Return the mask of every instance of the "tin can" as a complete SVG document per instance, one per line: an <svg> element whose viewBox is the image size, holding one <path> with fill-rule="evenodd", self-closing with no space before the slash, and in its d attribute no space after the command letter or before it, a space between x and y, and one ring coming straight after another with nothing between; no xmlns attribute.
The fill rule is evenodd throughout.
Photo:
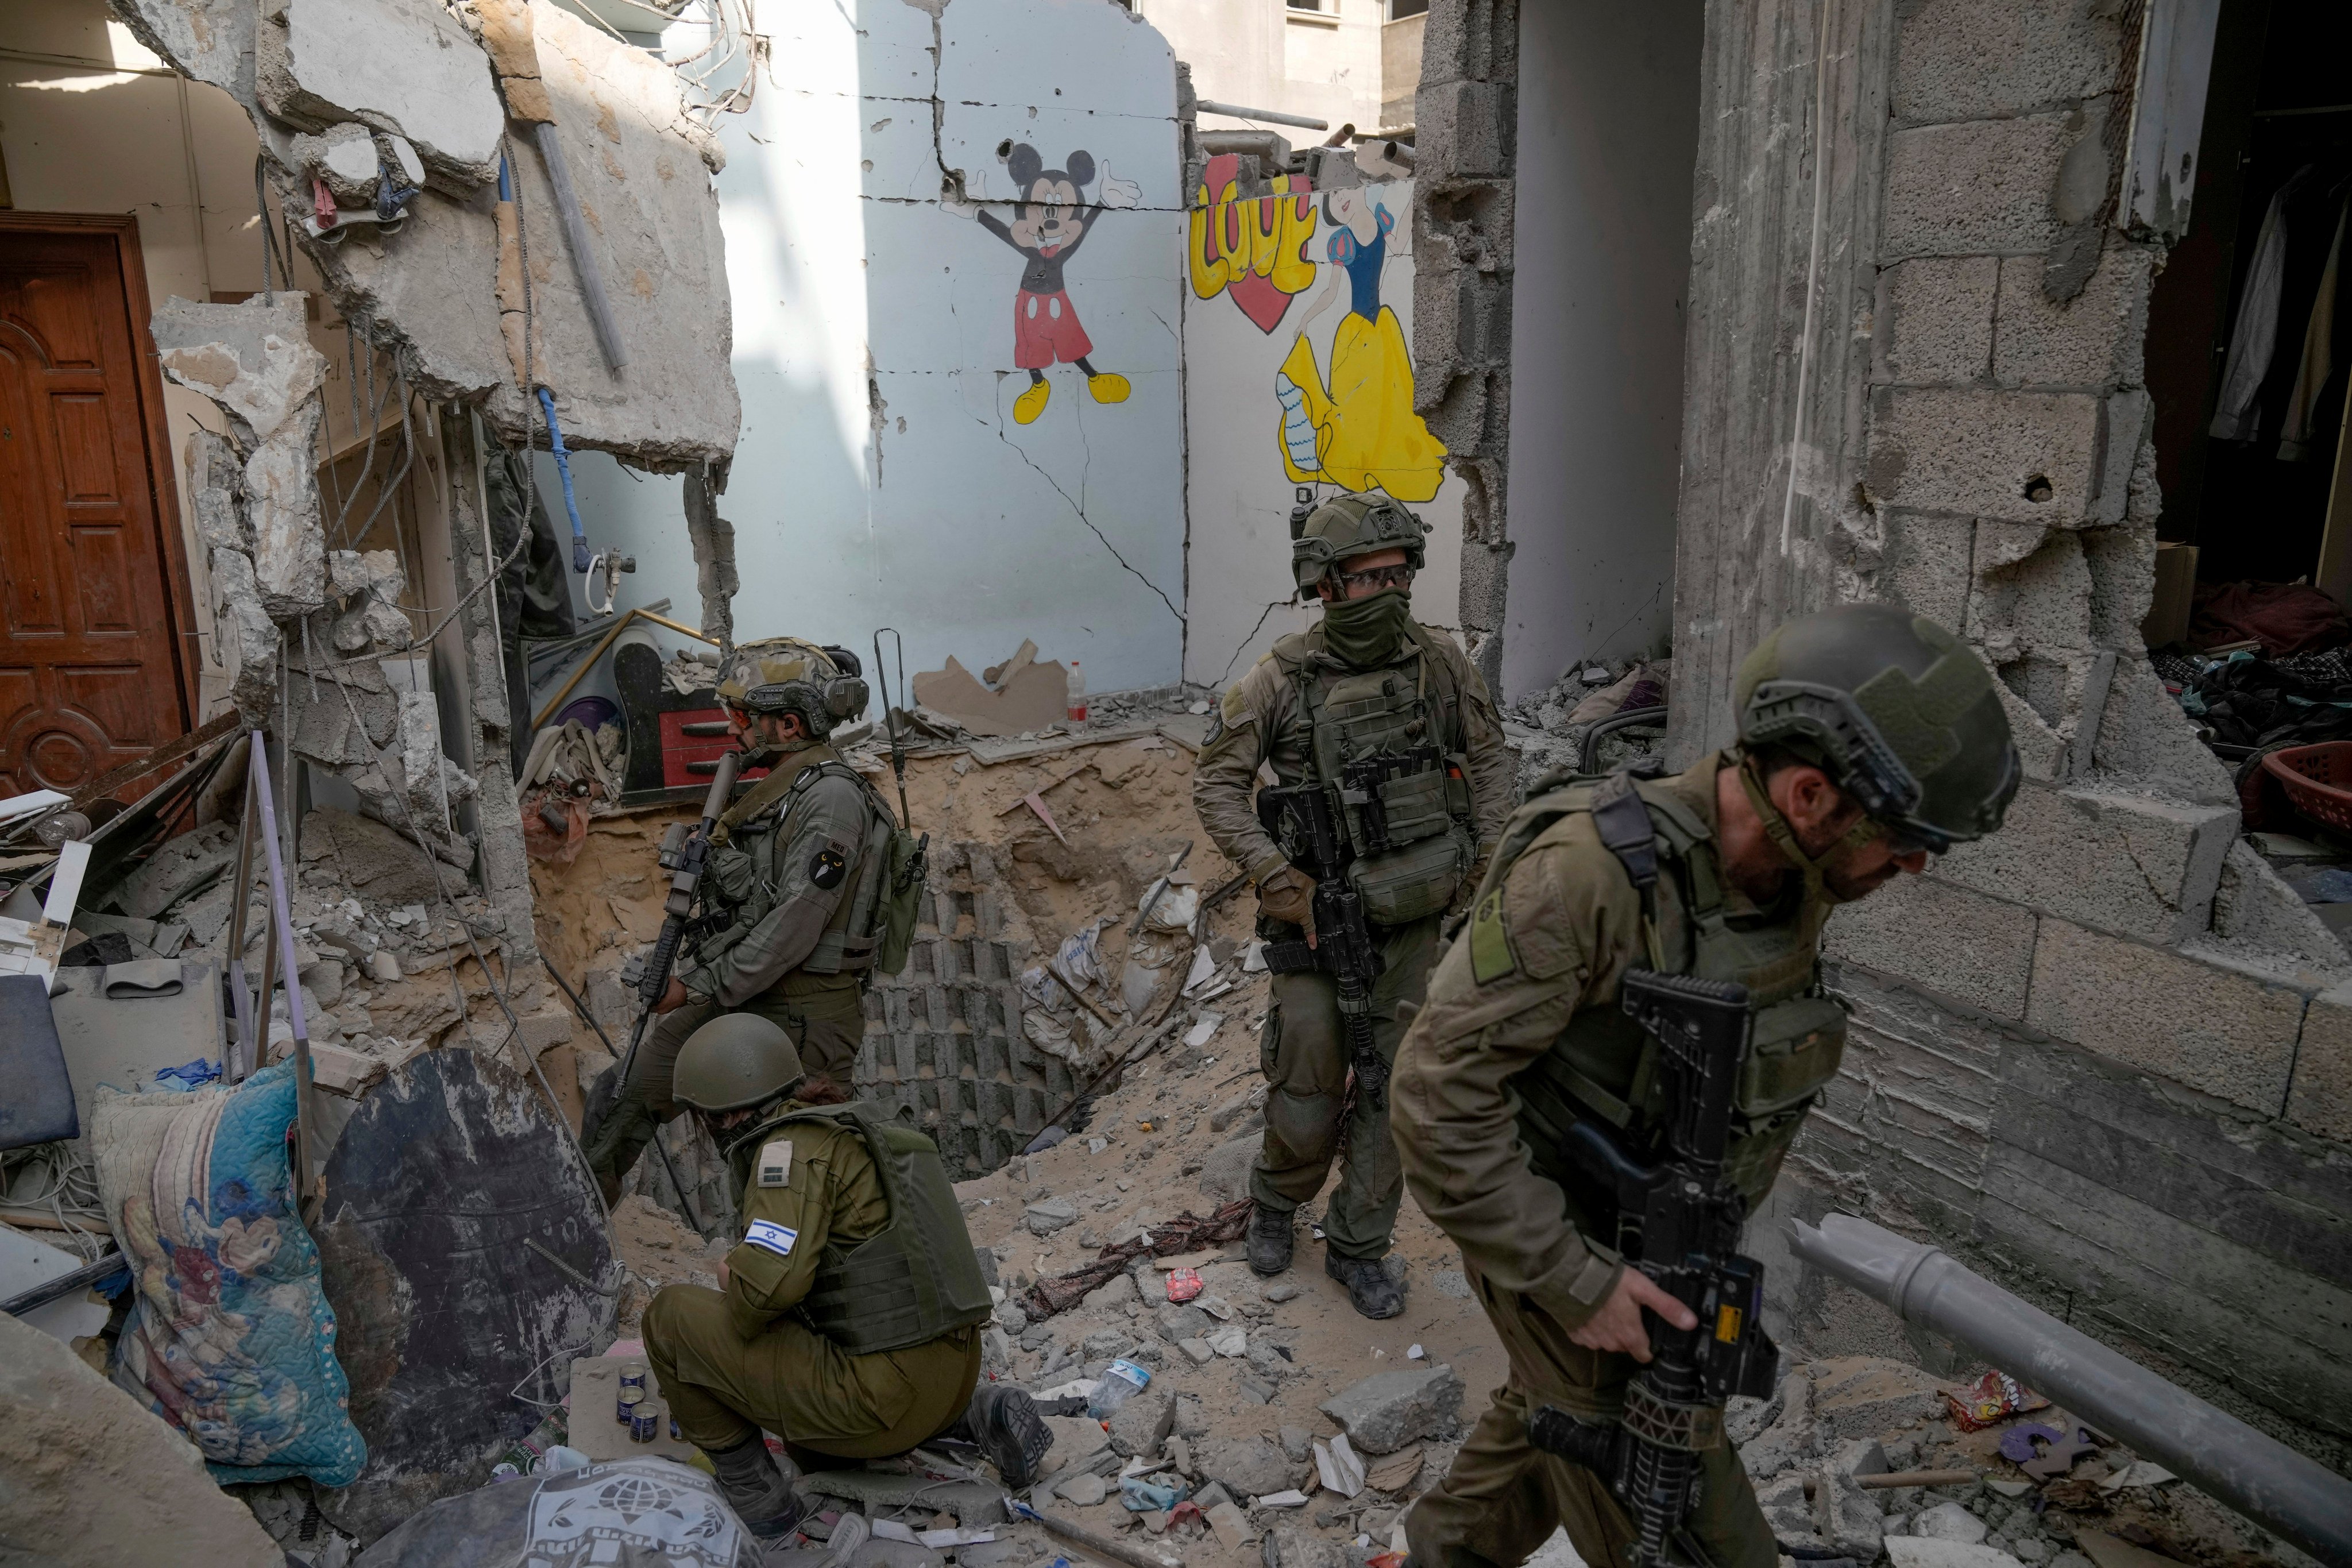
<svg viewBox="0 0 2352 1568"><path fill-rule="evenodd" d="M643 1389L624 1387L619 1390L616 1400L616 1423L625 1426L630 1424L635 1407L646 1400L646 1395Z"/></svg>
<svg viewBox="0 0 2352 1568"><path fill-rule="evenodd" d="M641 1392L648 1392L646 1365L638 1362L625 1363L618 1375L618 1387L623 1390L635 1389Z"/></svg>
<svg viewBox="0 0 2352 1568"><path fill-rule="evenodd" d="M665 1413L656 1404L641 1401L633 1406L629 1425L629 1438L632 1443L649 1444L656 1440Z"/></svg>

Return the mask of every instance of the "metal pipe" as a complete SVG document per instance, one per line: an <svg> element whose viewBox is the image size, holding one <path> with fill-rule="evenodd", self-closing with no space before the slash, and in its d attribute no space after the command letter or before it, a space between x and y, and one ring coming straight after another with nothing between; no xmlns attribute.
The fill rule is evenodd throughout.
<svg viewBox="0 0 2352 1568"><path fill-rule="evenodd" d="M617 374L629 361L617 323L604 289L599 265L592 249L588 227L572 187L555 125L542 121L532 125L533 138L542 158L572 259L584 306L608 370Z"/></svg>
<svg viewBox="0 0 2352 1568"><path fill-rule="evenodd" d="M1204 99L1196 100L1197 110L1231 117L1299 127L1319 131L1328 131L1328 121L1266 110L1234 105Z"/></svg>
<svg viewBox="0 0 2352 1568"><path fill-rule="evenodd" d="M1912 1241L1855 1216L1832 1214L1819 1228L1791 1221L1792 1247L1799 1258L1832 1274L1917 1325L1965 1346L2095 1426L2105 1428L2256 1521L2331 1564L2352 1564L2352 1482L2181 1389L1972 1272L1938 1248Z"/></svg>

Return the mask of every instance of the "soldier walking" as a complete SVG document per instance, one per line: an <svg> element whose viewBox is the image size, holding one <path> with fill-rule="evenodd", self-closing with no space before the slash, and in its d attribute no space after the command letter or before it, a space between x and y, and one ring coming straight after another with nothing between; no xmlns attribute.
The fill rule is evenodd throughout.
<svg viewBox="0 0 2352 1568"><path fill-rule="evenodd" d="M1423 524L1402 506L1380 494L1349 494L1321 505L1293 528L1296 585L1323 601L1322 617L1306 632L1284 637L1223 697L1198 760L1193 802L1207 835L1256 882L1274 994L1260 1038L1261 1067L1270 1085L1264 1144L1250 1176L1255 1209L1246 1247L1252 1268L1267 1277L1289 1267L1296 1208L1318 1194L1345 1141L1340 1181L1324 1218L1327 1273L1345 1285L1357 1311L1378 1320L1402 1312L1404 1293L1383 1268L1402 1191L1383 1093L1353 1093L1334 976L1296 962L1311 952L1315 880L1292 863L1258 818L1252 794L1261 765L1270 765L1280 785L1320 785L1350 838L1348 879L1362 899L1381 963L1371 987L1373 1044L1385 1063L1403 1033L1399 1008L1420 1000L1446 910L1465 904L1511 805L1512 765L1486 687L1456 643L1411 618L1410 584L1423 562ZM1364 806L1347 797L1370 792L1386 847L1366 853ZM1349 785L1348 768L1377 760L1377 784Z"/></svg>
<svg viewBox="0 0 2352 1568"><path fill-rule="evenodd" d="M1562 1524L1584 1563L1623 1564L1634 1526L1601 1476L1530 1446L1527 1422L1538 1405L1554 1405L1582 1423L1615 1423L1637 1363L1651 1360L1649 1314L1688 1331L1696 1318L1621 1254L1614 1197L1567 1163L1568 1131L1590 1120L1633 1151L1655 1150L1667 1118L1654 1043L1619 1007L1621 980L1631 967L1743 984L1753 1014L1723 1171L1753 1212L1843 1052L1846 1016L1818 982L1819 935L1830 910L1999 827L2019 782L2020 762L1990 673L1947 630L1896 605L1853 605L1789 622L1765 639L1738 673L1738 743L1672 777L1639 783L1630 773L1541 783L1503 833L1466 927L1442 960L1396 1060L1391 1121L1406 1179L1422 1208L1459 1245L1466 1274L1508 1355L1509 1374L1444 1479L1407 1515L1406 1536L1417 1568L1492 1568L1521 1563ZM1774 1568L1778 1548L1720 1425L1700 1457L1698 1500L1685 1525L1717 1568Z"/></svg>

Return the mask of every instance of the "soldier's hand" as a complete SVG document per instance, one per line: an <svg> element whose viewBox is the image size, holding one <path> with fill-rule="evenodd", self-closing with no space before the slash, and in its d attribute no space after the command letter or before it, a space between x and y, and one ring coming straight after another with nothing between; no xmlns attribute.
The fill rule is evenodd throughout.
<svg viewBox="0 0 2352 1568"><path fill-rule="evenodd" d="M1628 1265L1622 1271L1611 1293L1599 1310L1570 1333L1571 1341L1591 1350L1625 1353L1644 1363L1652 1360L1651 1342L1641 1311L1645 1306L1676 1328L1686 1331L1696 1326L1697 1318L1686 1305L1665 1292L1637 1268Z"/></svg>
<svg viewBox="0 0 2352 1568"><path fill-rule="evenodd" d="M684 1005L688 999L688 994L680 980L674 976L669 979L667 988L655 1005L654 1011L658 1014L667 1014Z"/></svg>
<svg viewBox="0 0 2352 1568"><path fill-rule="evenodd" d="M1312 902L1317 882L1296 868L1286 866L1262 879L1257 889L1262 911L1269 918L1302 926L1311 947L1315 940Z"/></svg>

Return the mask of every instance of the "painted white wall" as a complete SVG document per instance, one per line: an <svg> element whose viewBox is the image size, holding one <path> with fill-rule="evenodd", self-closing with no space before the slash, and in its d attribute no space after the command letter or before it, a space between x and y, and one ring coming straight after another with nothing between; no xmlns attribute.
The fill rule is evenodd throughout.
<svg viewBox="0 0 2352 1568"><path fill-rule="evenodd" d="M903 628L910 669L939 668L951 653L976 670L1034 637L1044 658L1080 659L1094 690L1165 685L1180 674L1184 582L1180 349L1182 235L1171 53L1152 28L1104 0L960 0L935 18L901 0L859 0L854 5L787 7L776 14L772 68L747 114L721 119L729 163L718 180L735 324L733 360L745 420L721 513L736 525L738 638L788 633L864 648L877 624ZM1020 425L1013 326L1024 256L941 200L942 168L962 170L967 193L1009 223L1014 192L1000 147L1030 143L1054 170L1082 148L1097 161L1096 199L1108 175L1140 186L1140 205L1107 213L1066 264L1068 300L1093 342L1090 363L1129 383L1126 402L1097 403L1076 367L1055 364L1043 416ZM575 458L574 480L593 545L635 554L640 569L620 593L622 606L668 596L689 625L699 616L678 479L630 475L607 458Z"/></svg>
<svg viewBox="0 0 2352 1568"><path fill-rule="evenodd" d="M1276 379L1316 298L1337 274L1340 293L1305 330L1318 367L1330 377L1333 342L1349 305L1345 277L1328 259L1329 235L1318 206L1309 206L1315 226L1301 254L1314 265L1315 280L1292 298L1268 332L1223 293L1188 299L1185 323L1187 449L1191 523L1191 627L1185 679L1212 688L1229 684L1286 632L1305 629L1318 611L1285 604L1291 585L1288 519L1297 489L1286 469ZM1458 628L1463 480L1448 471L1433 499L1407 502L1433 531L1426 539L1428 564L1413 587L1414 611L1424 623ZM1412 332L1411 181L1370 186L1369 195L1394 216L1381 278L1380 301L1396 313L1406 343ZM1343 492L1336 484L1309 486L1318 500Z"/></svg>
<svg viewBox="0 0 2352 1568"><path fill-rule="evenodd" d="M1703 16L1700 0L1627 6L1604 0L1558 0L1520 8L1519 104L1507 492L1512 542L1502 664L1506 701L1544 690L1572 661L1653 650L1671 628L1673 558Z"/></svg>

